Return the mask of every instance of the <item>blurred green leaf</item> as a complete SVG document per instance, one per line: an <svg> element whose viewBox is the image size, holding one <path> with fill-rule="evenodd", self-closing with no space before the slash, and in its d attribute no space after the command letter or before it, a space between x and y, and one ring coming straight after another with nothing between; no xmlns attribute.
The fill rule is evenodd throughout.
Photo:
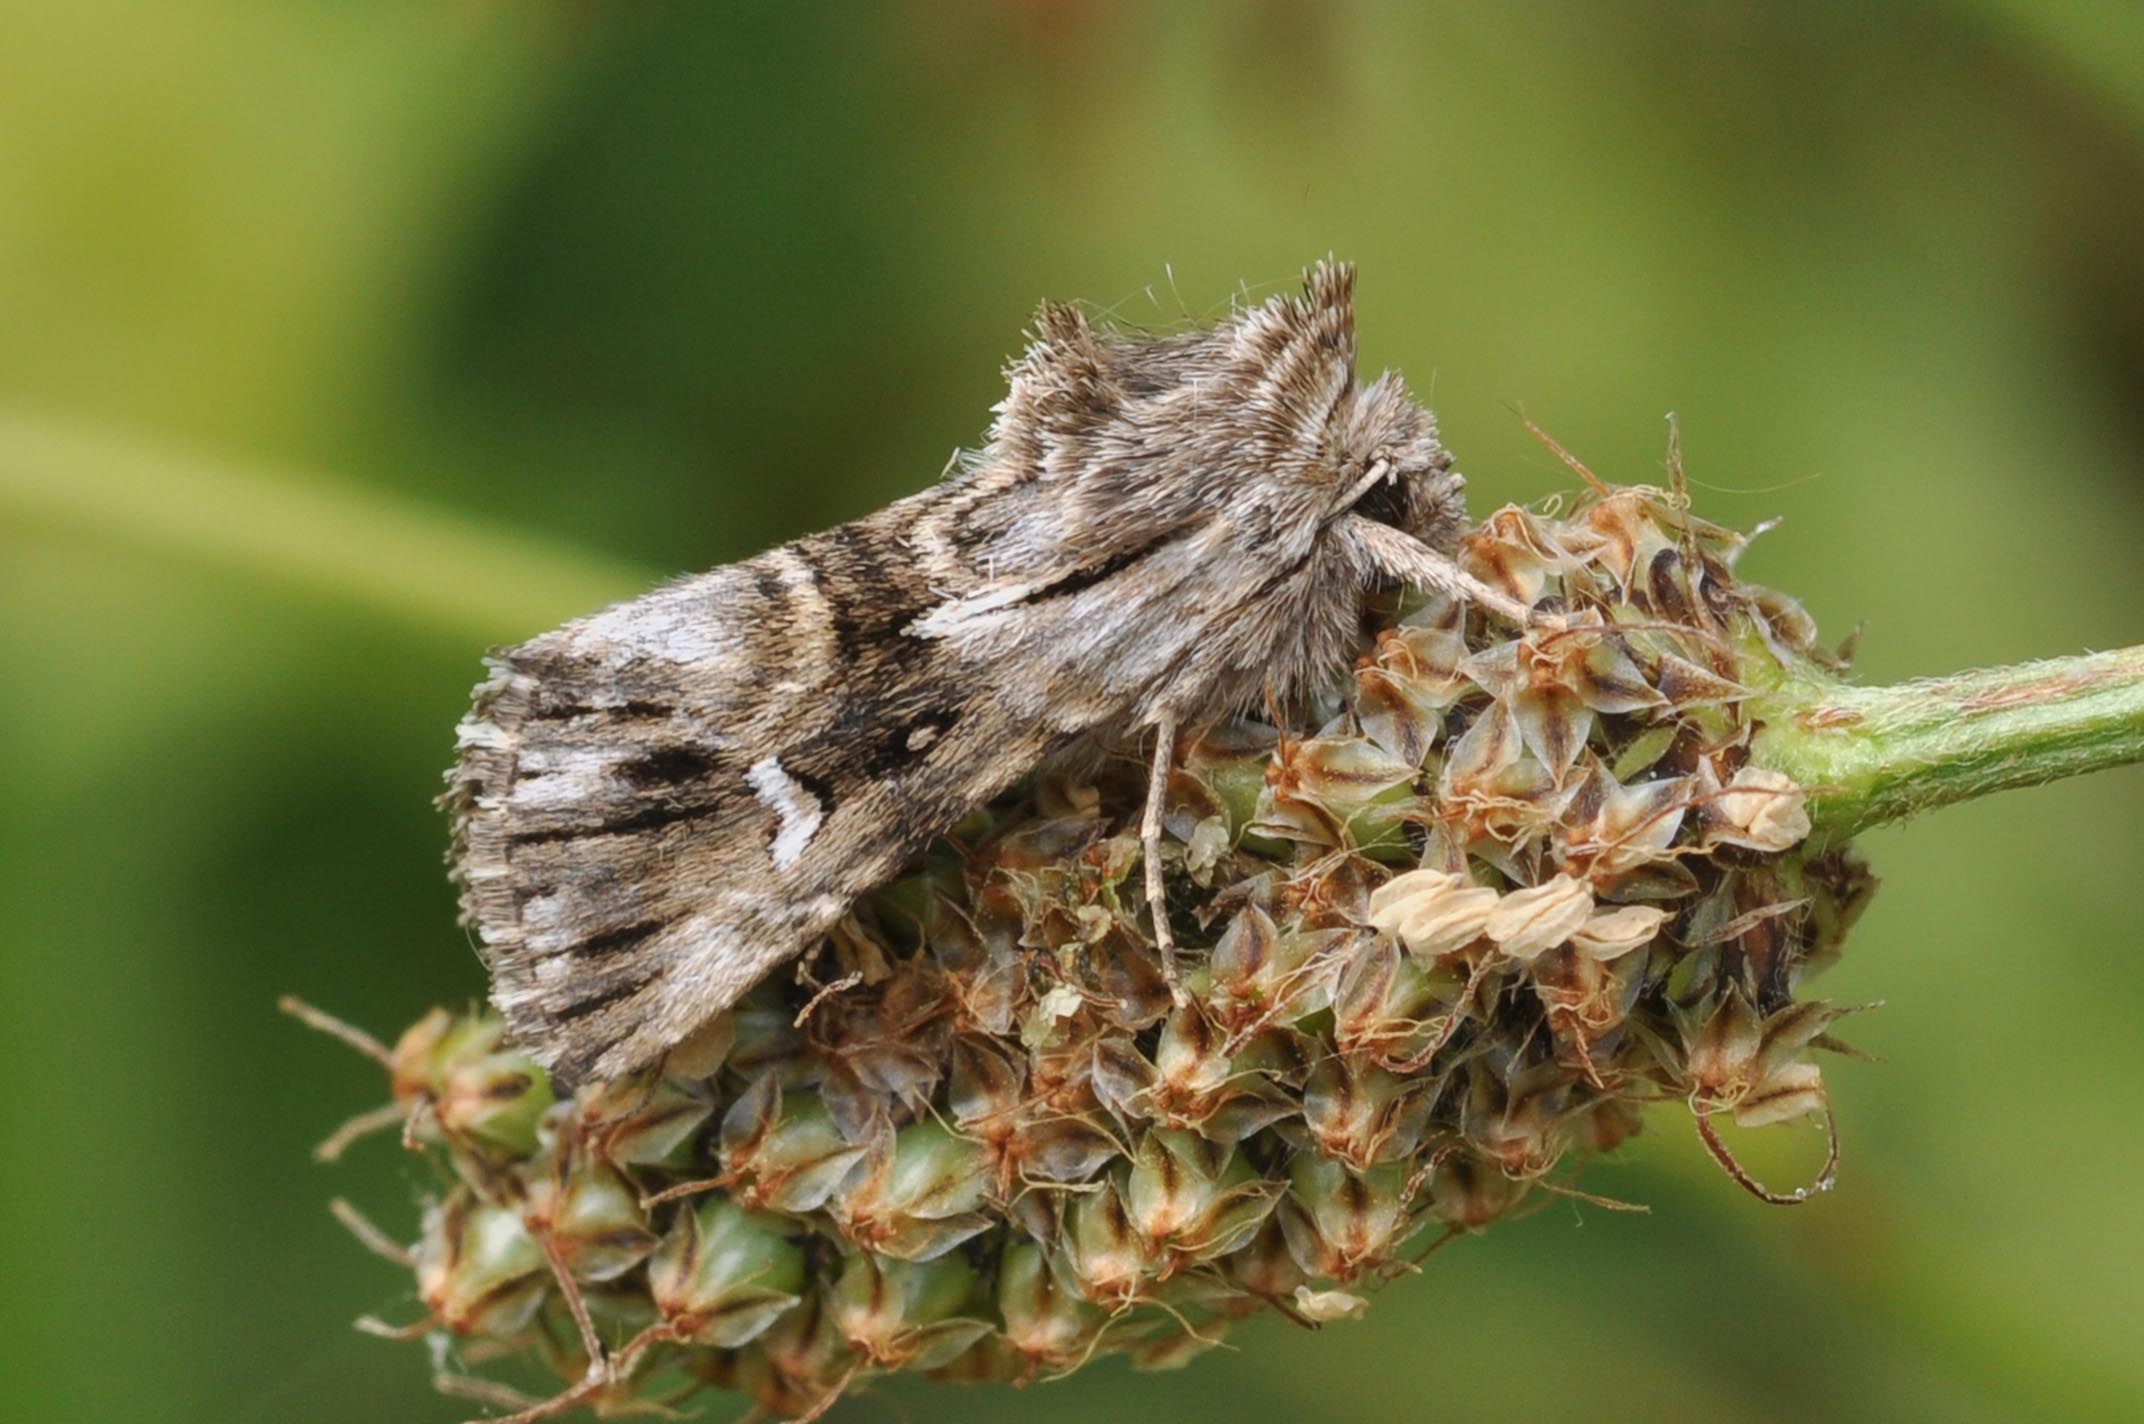
<svg viewBox="0 0 2144 1424"><path fill-rule="evenodd" d="M306 472L240 465L170 452L137 440L55 425L0 409L0 513L26 524L63 524L112 545L228 567L263 578L293 594L347 600L373 613L474 640L515 641L550 624L653 586L655 574L550 540L516 534L485 520L421 504L396 494Z"/></svg>

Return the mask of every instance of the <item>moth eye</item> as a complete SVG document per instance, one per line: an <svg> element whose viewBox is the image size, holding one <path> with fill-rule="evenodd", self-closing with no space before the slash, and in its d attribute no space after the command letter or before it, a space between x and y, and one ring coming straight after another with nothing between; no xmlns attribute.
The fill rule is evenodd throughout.
<svg viewBox="0 0 2144 1424"><path fill-rule="evenodd" d="M1353 512L1376 522L1402 528L1406 527L1412 507L1412 484L1417 475L1401 470L1395 465L1388 465L1385 476L1368 483L1353 506Z"/></svg>

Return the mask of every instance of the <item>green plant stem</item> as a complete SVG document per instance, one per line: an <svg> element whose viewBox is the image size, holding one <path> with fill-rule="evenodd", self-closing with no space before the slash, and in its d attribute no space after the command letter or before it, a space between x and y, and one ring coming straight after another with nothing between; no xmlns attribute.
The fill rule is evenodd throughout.
<svg viewBox="0 0 2144 1424"><path fill-rule="evenodd" d="M1880 687L1858 688L1834 681L1796 678L1765 697L1752 759L1781 772L1811 792L1809 811L1818 837L1835 842L1863 829L1968 798L2144 760L2144 646Z"/></svg>

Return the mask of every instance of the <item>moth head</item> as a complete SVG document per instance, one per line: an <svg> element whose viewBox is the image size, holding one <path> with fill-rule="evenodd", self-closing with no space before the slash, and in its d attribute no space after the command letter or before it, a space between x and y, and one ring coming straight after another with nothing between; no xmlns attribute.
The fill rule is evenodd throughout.
<svg viewBox="0 0 2144 1424"><path fill-rule="evenodd" d="M1337 410L1329 448L1337 464L1328 519L1351 514L1399 529L1435 549L1450 550L1465 528L1464 477L1453 468L1453 457L1438 440L1434 416L1414 400L1396 373L1388 372Z"/></svg>

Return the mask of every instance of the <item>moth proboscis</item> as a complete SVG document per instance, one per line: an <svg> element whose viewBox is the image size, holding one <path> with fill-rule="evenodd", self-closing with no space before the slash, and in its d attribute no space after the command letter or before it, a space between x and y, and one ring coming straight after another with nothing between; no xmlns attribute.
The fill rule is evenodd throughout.
<svg viewBox="0 0 2144 1424"><path fill-rule="evenodd" d="M453 876L493 978L492 997L520 1041L563 1079L618 1076L653 1065L776 967L798 955L939 833L1079 737L1152 735L1153 751L1142 832L1152 931L1173 985L1176 959L1162 891L1162 804L1178 729L1272 698L1289 706L1345 670L1367 590L1403 582L1436 588L1517 621L1529 610L1465 574L1450 557L1464 528L1463 485L1433 423L1394 372L1357 384L1351 266L1328 261L1306 272L1303 290L1239 310L1214 326L1160 335L1099 329L1074 305L1041 308L982 449L957 459L938 483L866 517L625 601L494 655L459 731L459 764L449 773Z"/></svg>

